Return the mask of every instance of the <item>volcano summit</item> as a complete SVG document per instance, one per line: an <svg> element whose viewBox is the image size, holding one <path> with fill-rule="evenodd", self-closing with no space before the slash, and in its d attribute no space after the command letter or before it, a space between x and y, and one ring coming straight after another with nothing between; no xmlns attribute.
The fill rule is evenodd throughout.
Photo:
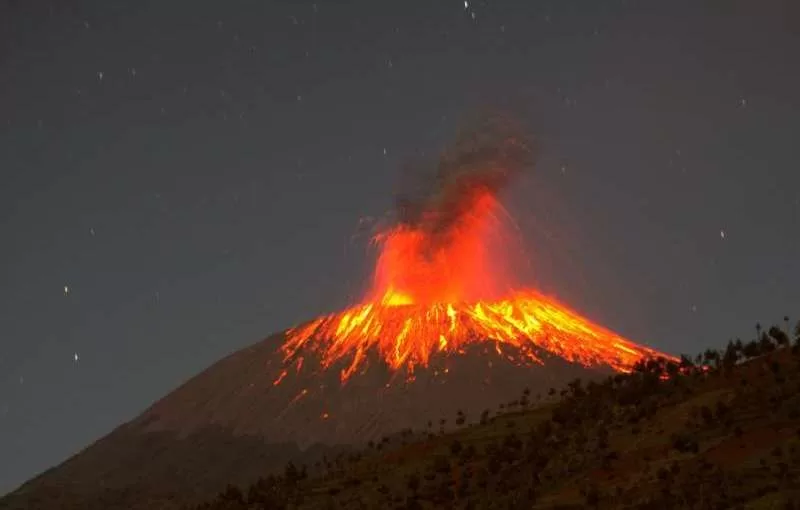
<svg viewBox="0 0 800 510"><path fill-rule="evenodd" d="M172 508L209 497L229 482L246 484L258 476L283 467L287 461L312 463L322 457L405 429L426 430L434 419L443 429L455 414L471 419L521 393L524 387L540 393L579 377L585 378L613 371L628 371L641 359L662 354L625 339L583 317L552 298L516 283L509 254L515 252L512 222L497 198L500 190L517 174L532 166L531 143L506 121L494 118L460 134L451 150L444 152L425 187L399 197L396 219L373 237L379 251L370 288L362 301L343 311L318 318L274 336L219 361L143 413L60 466L27 483L0 502L0 508Z"/></svg>
<svg viewBox="0 0 800 510"><path fill-rule="evenodd" d="M323 369L338 360L349 360L340 375L343 383L363 366L368 353L374 349L392 370L403 369L412 378L415 367L426 366L434 352L463 354L466 345L490 341L499 355L505 348L513 347L514 356L542 364L537 348L584 366L607 365L616 370L626 371L640 358L658 353L638 346L594 324L550 298L517 284L510 255L517 248L510 217L495 196L513 177L532 167L531 141L520 135L522 131L503 119L490 118L458 137L452 149L441 156L429 184L418 197L400 197L396 223L373 237L379 249L372 287L363 303L342 312L326 316L289 331L284 350L286 363L302 366L305 350L320 353ZM287 367L275 384L289 371Z"/></svg>

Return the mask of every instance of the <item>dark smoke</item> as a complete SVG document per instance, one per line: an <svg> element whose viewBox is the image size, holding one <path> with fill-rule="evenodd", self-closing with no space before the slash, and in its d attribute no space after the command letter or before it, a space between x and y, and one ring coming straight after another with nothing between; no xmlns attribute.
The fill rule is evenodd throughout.
<svg viewBox="0 0 800 510"><path fill-rule="evenodd" d="M465 124L452 145L444 151L434 165L407 167L405 177L421 179L412 190L396 195L397 218L400 223L414 228L423 229L434 236L449 232L472 208L476 199L486 192L496 194L518 175L532 168L534 160L532 140L527 137L519 125L506 117L498 115L484 115Z"/></svg>

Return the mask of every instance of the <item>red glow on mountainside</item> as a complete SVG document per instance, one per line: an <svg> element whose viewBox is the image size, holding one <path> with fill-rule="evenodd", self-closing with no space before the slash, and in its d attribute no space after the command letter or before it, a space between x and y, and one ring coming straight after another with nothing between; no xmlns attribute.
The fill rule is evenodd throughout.
<svg viewBox="0 0 800 510"><path fill-rule="evenodd" d="M300 358L304 352L317 352L325 369L342 360L345 365L340 374L343 383L365 366L368 353L375 351L394 371L405 367L413 378L414 367L427 366L432 355L461 353L468 344L490 342L495 350L518 362L544 363L539 354L543 351L586 366L604 365L626 373L642 358L665 355L627 340L587 320L554 299L519 284L509 266L510 253L516 249L510 217L497 199L497 192L527 159L529 148L517 137L492 138L489 145L480 145L472 135L459 144L455 154L442 156L433 193L412 205L406 217L373 238L379 249L371 288L361 303L338 313L323 316L288 331L282 349L287 363ZM285 369L275 383L287 375Z"/></svg>

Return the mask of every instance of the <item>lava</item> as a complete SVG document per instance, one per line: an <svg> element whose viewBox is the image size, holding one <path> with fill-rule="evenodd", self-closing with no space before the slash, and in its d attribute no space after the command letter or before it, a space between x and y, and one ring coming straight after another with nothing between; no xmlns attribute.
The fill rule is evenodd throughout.
<svg viewBox="0 0 800 510"><path fill-rule="evenodd" d="M364 302L341 312L321 317L287 332L287 339L282 348L287 362L306 349L319 352L324 369L343 359L349 362L340 374L345 382L363 365L370 350L375 349L392 369L408 368L411 374L416 366L426 366L434 353L459 353L470 343L492 341L500 354L508 346L508 357L518 356L518 361L543 362L538 353L542 350L583 365L607 365L618 371L628 372L641 358L663 354L629 341L591 322L552 298L530 289L513 290L507 276L491 253L486 240L503 232L507 215L498 202L488 193L475 198L474 208L441 239L433 243L422 229L401 225L376 237L381 250L377 261L372 289Z"/></svg>
<svg viewBox="0 0 800 510"><path fill-rule="evenodd" d="M631 370L635 363L646 357L668 356L635 343L591 322L549 296L517 284L509 262L514 248L513 221L497 199L497 192L527 161L529 147L517 136L491 136L488 146L473 135L461 141L454 152L442 157L432 191L416 201L406 201L396 224L373 237L379 249L371 287L360 303L338 313L323 316L288 331L282 349L286 364L301 363L305 352L316 352L324 369L343 361L340 378L343 383L365 366L369 352L376 352L392 370L406 369L413 378L414 368L427 366L433 355L462 353L469 344L491 342L498 353L518 362L544 363L542 351L585 366L605 365L623 373ZM287 374L285 369L273 383L278 385Z"/></svg>

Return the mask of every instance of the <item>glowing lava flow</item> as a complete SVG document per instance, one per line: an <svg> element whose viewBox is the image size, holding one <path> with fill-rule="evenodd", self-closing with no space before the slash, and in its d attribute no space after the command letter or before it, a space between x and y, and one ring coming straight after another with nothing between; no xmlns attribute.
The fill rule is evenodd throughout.
<svg viewBox="0 0 800 510"><path fill-rule="evenodd" d="M321 317L287 332L283 351L287 363L309 349L319 354L324 369L341 360L346 364L340 376L343 383L363 366L370 351L375 350L392 369L407 368L412 375L415 367L427 365L432 355L462 352L468 344L488 341L497 352L517 361L543 362L539 354L543 351L583 365L607 365L618 371L628 371L642 358L662 354L629 341L587 320L556 301L533 290L515 290L505 263L509 246L507 214L489 191L478 189L459 192L460 210L452 221L446 218L446 228L438 228L443 222L438 213L429 213L414 224L401 224L375 238L380 248L371 291L364 302L341 312Z"/></svg>

